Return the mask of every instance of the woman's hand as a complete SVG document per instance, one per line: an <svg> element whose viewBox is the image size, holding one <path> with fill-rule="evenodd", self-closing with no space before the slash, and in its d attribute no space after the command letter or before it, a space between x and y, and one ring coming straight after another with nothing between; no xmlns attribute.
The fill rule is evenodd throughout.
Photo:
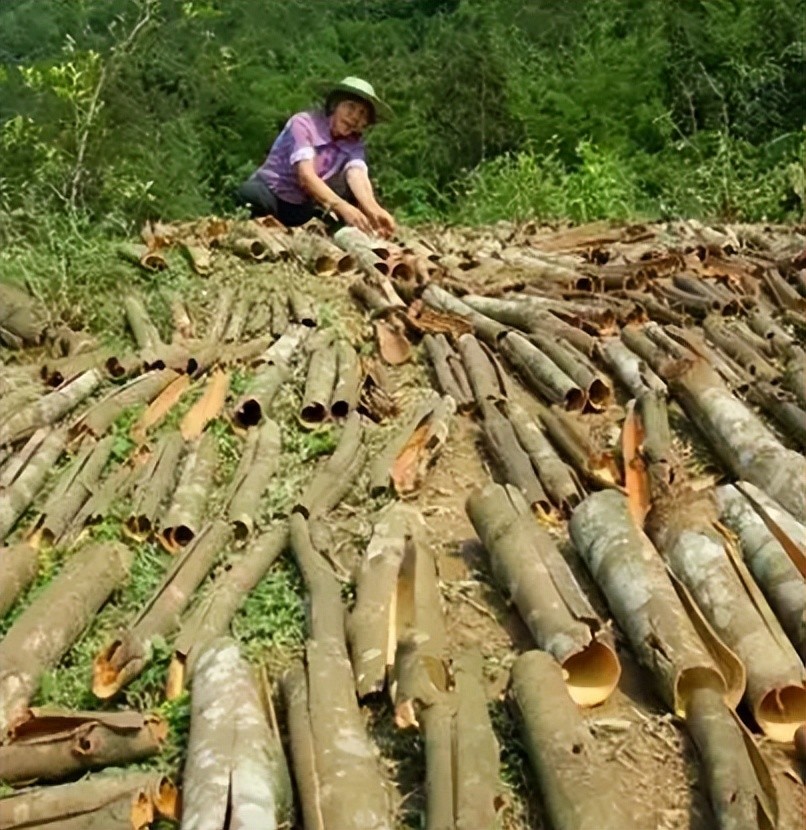
<svg viewBox="0 0 806 830"><path fill-rule="evenodd" d="M370 235L373 233L373 225L370 219L358 208L343 200L342 200L335 205L333 209L340 218L348 225L354 227L363 232Z"/></svg>
<svg viewBox="0 0 806 830"><path fill-rule="evenodd" d="M391 214L384 209L376 204L373 208L367 211L367 217L376 233L384 238L389 238L395 232L395 221Z"/></svg>

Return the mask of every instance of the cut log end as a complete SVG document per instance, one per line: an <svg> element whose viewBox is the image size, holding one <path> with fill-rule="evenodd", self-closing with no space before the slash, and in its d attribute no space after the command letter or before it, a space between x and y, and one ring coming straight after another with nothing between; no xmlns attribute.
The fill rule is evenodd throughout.
<svg viewBox="0 0 806 830"><path fill-rule="evenodd" d="M578 388L575 388L568 390L564 397L564 408L569 411L581 411L585 405L586 397L584 392Z"/></svg>
<svg viewBox="0 0 806 830"><path fill-rule="evenodd" d="M331 407L331 416L334 418L345 418L349 415L350 409L350 403L346 400L335 400Z"/></svg>
<svg viewBox="0 0 806 830"><path fill-rule="evenodd" d="M301 408L300 419L304 427L323 423L327 415L327 408L320 402L312 402Z"/></svg>

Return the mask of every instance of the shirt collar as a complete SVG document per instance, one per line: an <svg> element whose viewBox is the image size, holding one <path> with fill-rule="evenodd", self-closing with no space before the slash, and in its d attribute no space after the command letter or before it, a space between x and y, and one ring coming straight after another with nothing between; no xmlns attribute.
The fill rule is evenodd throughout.
<svg viewBox="0 0 806 830"><path fill-rule="evenodd" d="M360 145L361 141L351 138L334 139L331 134L330 129L329 119L324 110L313 110L310 114L313 131L314 147L321 147L332 144L347 149Z"/></svg>

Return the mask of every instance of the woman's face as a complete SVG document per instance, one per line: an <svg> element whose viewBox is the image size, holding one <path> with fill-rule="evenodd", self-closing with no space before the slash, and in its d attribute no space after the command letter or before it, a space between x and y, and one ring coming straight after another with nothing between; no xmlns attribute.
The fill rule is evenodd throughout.
<svg viewBox="0 0 806 830"><path fill-rule="evenodd" d="M350 100L342 100L335 107L330 117L330 123L331 133L335 139L344 138L355 135L360 136L370 123L371 114L369 106L362 102Z"/></svg>

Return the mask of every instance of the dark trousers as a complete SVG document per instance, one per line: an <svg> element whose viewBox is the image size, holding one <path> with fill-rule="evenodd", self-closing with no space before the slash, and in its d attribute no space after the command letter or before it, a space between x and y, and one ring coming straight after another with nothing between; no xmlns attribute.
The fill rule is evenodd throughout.
<svg viewBox="0 0 806 830"><path fill-rule="evenodd" d="M252 218L262 217L270 215L275 217L287 227L296 227L304 224L314 217L323 218L323 211L315 202L309 201L302 204L290 203L277 196L266 183L257 178L253 177L241 184L236 193L237 204L250 208ZM327 182L336 194L352 204L357 204L347 184L344 176L337 176ZM333 220L329 217L324 220L330 224Z"/></svg>

